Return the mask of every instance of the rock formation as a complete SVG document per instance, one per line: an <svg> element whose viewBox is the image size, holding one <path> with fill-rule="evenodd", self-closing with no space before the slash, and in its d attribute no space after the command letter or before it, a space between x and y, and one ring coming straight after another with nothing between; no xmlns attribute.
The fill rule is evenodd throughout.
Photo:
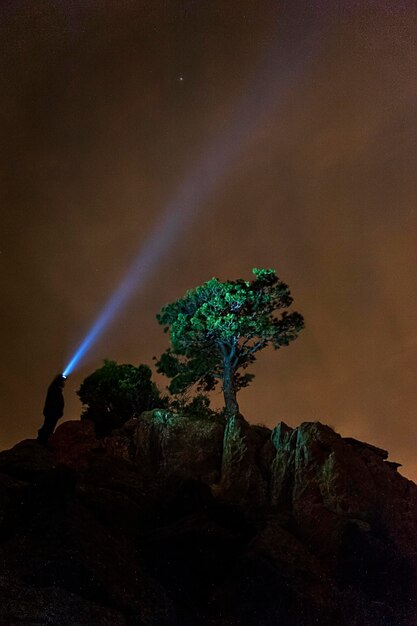
<svg viewBox="0 0 417 626"><path fill-rule="evenodd" d="M221 420L179 416L163 410L144 413L104 439L97 439L89 422L66 422L58 428L47 449L29 439L0 454L0 624L6 626L233 626L417 626L417 486L400 475L384 450L338 434L320 423L304 423L293 429L280 422L272 431L266 427L249 425L241 416L225 425Z"/></svg>

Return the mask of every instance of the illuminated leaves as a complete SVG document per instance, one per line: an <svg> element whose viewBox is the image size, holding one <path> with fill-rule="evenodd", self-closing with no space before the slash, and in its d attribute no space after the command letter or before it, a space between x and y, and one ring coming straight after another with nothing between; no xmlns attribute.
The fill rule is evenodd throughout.
<svg viewBox="0 0 417 626"><path fill-rule="evenodd" d="M158 371L172 379L170 389L174 392L183 391L195 383L202 389L212 389L219 379L224 383L226 379L231 380L234 392L250 383L252 375L239 373L238 369L244 369L254 362L256 353L270 344L277 349L292 342L304 326L304 319L298 312L278 311L288 308L293 302L288 286L278 278L274 270L254 268L254 278L251 282L242 280L220 282L217 278L213 278L203 284L187 292L184 297L163 307L157 316L158 321L170 333L171 347L161 357L157 363Z"/></svg>
<svg viewBox="0 0 417 626"><path fill-rule="evenodd" d="M132 417L136 417L146 410L161 406L165 402L160 396L157 386L152 380L152 373L149 367L142 364L136 367L130 364L119 364L111 360L105 360L103 366L95 371L84 380L77 393L84 407L81 419L90 419L95 423L96 432L99 436L109 434L114 428L118 428L126 421Z"/></svg>

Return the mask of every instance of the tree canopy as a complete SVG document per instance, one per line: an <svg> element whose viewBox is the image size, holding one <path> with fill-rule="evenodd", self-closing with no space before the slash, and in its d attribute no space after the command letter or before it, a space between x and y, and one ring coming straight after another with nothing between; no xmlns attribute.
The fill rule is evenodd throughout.
<svg viewBox="0 0 417 626"><path fill-rule="evenodd" d="M152 374L151 369L145 365L118 364L111 360L105 360L103 366L95 371L84 380L77 392L84 407L81 419L89 419L94 422L97 435L102 436L109 434L112 430L119 427L130 418L139 416L143 411L165 406L166 402L161 396L156 384L151 380Z"/></svg>
<svg viewBox="0 0 417 626"><path fill-rule="evenodd" d="M236 415L239 410L236 395L239 389L248 385L253 378L252 374L241 372L255 361L257 353L269 345L276 349L290 344L304 327L304 320L301 314L287 311L293 300L288 286L280 280L273 269L255 269L253 281L239 280L222 282L214 278L189 291L181 298L163 307L157 316L158 322L170 333L171 345L157 362L157 370L172 379L169 388L172 393L181 393L195 384L199 390L210 391L220 382L222 386L227 416Z"/></svg>

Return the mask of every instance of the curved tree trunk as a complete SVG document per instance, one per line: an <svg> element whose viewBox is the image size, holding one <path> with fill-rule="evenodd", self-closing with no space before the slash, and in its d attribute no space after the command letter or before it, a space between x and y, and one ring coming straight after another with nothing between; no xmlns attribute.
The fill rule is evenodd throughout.
<svg viewBox="0 0 417 626"><path fill-rule="evenodd" d="M227 417L233 417L239 415L239 408L236 396L236 388L235 390L233 371L229 361L225 360L224 364L223 377L223 391L225 404L226 414Z"/></svg>

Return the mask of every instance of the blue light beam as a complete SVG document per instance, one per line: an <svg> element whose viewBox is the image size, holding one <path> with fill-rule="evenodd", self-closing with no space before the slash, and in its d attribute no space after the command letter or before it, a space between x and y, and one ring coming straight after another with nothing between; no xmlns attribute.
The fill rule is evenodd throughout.
<svg viewBox="0 0 417 626"><path fill-rule="evenodd" d="M145 244L138 253L121 283L106 303L102 311L73 355L63 371L64 376L70 375L92 346L104 332L133 293L142 287L160 261L166 256L179 236L191 223L207 199L236 161L240 153L271 113L275 113L278 106L283 103L292 86L313 56L304 41L303 51L284 56L275 54L269 55L268 62L258 76L252 89L241 98L234 117L212 142L204 156L197 164L174 198L166 207Z"/></svg>

